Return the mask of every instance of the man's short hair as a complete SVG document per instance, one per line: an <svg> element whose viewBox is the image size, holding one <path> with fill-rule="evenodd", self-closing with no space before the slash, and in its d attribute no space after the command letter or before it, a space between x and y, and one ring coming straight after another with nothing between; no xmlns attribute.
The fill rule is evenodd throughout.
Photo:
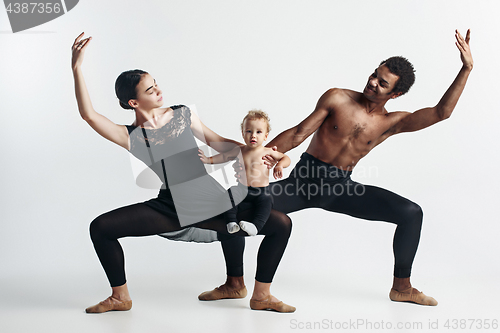
<svg viewBox="0 0 500 333"><path fill-rule="evenodd" d="M249 111L247 115L244 118L241 124L241 129L243 133L244 128L243 127L246 120L250 120L263 119L267 124L267 130L268 134L271 130L270 121L269 115L261 110L254 109L254 110Z"/></svg>
<svg viewBox="0 0 500 333"><path fill-rule="evenodd" d="M385 65L393 75L394 74L400 77L392 91L392 92L396 93L400 92L403 94L407 93L415 81L415 71L413 65L405 58L401 56L395 56L387 59L381 62L380 65Z"/></svg>

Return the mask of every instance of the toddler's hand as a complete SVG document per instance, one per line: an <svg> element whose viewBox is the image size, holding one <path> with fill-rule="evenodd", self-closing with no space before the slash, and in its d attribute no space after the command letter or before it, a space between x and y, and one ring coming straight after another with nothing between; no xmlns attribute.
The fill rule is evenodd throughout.
<svg viewBox="0 0 500 333"><path fill-rule="evenodd" d="M274 167L273 171L273 175L275 179L281 179L283 176L283 167L281 166L277 166L275 167Z"/></svg>

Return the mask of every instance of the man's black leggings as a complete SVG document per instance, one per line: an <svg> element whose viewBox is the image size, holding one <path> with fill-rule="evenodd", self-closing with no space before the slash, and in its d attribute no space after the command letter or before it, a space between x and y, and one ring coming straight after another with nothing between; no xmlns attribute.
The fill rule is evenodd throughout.
<svg viewBox="0 0 500 333"><path fill-rule="evenodd" d="M421 207L411 201L387 190L378 187L365 185L352 181L350 177L351 173L337 168L319 160L307 153L303 153L300 160L295 167L290 176L286 179L270 184L270 191L274 200L273 208L286 214L308 208L321 208L333 212L346 214L355 217L369 220L390 222L397 225L393 241L393 250L395 259L394 276L400 278L410 277L413 260L415 256L419 241L423 215ZM234 260L234 253L243 253L244 239L240 238L229 243L222 243L226 261ZM233 256L225 255L230 251Z"/></svg>

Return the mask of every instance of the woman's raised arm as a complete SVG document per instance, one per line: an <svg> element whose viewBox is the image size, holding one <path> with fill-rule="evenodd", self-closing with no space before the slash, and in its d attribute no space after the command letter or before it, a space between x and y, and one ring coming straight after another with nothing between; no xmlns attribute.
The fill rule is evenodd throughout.
<svg viewBox="0 0 500 333"><path fill-rule="evenodd" d="M72 67L75 85L75 93L78 105L78 108L81 116L95 131L105 138L123 147L128 150L130 146L128 132L124 125L118 125L108 119L95 111L92 105L85 82L81 68L85 51L92 37L82 39L84 33L82 33L76 38L72 48Z"/></svg>
<svg viewBox="0 0 500 333"><path fill-rule="evenodd" d="M214 132L203 124L197 115L193 112L191 112L191 128L196 138L205 143L217 151L221 153L227 152L231 150L236 146L242 146L243 144L233 140L225 138L221 136Z"/></svg>

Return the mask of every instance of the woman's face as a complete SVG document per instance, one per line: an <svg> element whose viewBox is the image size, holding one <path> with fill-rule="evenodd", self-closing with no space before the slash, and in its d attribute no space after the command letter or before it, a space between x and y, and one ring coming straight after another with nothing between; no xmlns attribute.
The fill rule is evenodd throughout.
<svg viewBox="0 0 500 333"><path fill-rule="evenodd" d="M137 96L136 100L131 100L136 103L135 108L140 108L144 110L148 110L156 108L163 106L163 101L162 92L159 87L156 83L155 79L149 74L143 74L141 79L139 83L136 88Z"/></svg>

